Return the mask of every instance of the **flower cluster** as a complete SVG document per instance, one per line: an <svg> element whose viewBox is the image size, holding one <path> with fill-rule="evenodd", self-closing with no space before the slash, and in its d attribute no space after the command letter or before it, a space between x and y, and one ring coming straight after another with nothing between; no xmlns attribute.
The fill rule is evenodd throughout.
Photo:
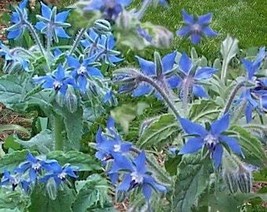
<svg viewBox="0 0 267 212"><path fill-rule="evenodd" d="M58 188L62 183L67 182L67 177L77 178L78 176L74 173L78 170L68 164L62 166L55 160L43 160L37 157L35 157L30 153L28 153L26 160L17 166L12 173L5 171L0 184L2 186L11 186L14 191L17 186L20 186L25 192L29 192L32 186L33 186L37 183L42 183L46 184L50 180L54 181Z"/></svg>
<svg viewBox="0 0 267 212"><path fill-rule="evenodd" d="M146 156L144 151L138 153L137 157L133 159L131 153L133 146L131 143L123 141L119 134L117 132L114 125L114 121L111 117L108 121L106 133L99 129L96 138L96 150L97 148L96 156L107 168L107 172L110 178L112 183L117 186L117 191L121 191L128 192L136 188L141 188L144 196L148 202L151 197L152 193L152 189L153 189L159 192L166 192L166 187L158 183L152 175L152 173L148 171L146 164Z"/></svg>

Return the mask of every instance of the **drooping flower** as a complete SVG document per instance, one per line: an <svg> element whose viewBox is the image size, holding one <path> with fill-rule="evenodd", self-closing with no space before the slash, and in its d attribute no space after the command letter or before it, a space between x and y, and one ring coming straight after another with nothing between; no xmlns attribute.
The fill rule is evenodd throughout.
<svg viewBox="0 0 267 212"><path fill-rule="evenodd" d="M21 180L20 182L20 178L18 174L11 174L10 172L6 171L4 171L4 174L1 180L1 181L0 185L3 186L5 186L11 184L12 188L13 192L14 191L16 187L20 184Z"/></svg>
<svg viewBox="0 0 267 212"><path fill-rule="evenodd" d="M181 29L176 32L177 35L184 37L190 37L193 44L197 44L200 42L201 38L202 37L206 36L207 37L213 37L217 35L217 32L213 31L209 26L211 22L212 18L212 14L210 13L204 15L198 16L191 15L189 14L184 10L182 10L183 21L185 25Z"/></svg>
<svg viewBox="0 0 267 212"><path fill-rule="evenodd" d="M103 17L107 19L108 20L115 20L125 7L129 6L132 1L130 0L91 0L88 5L83 9L86 11L99 11L103 13Z"/></svg>
<svg viewBox="0 0 267 212"><path fill-rule="evenodd" d="M233 152L242 156L242 152L237 140L234 138L223 134L229 127L230 118L229 114L226 114L219 119L210 124L210 129L205 129L201 124L194 123L187 119L183 118L179 119L181 125L184 131L189 135L194 137L188 139L185 145L180 149L179 154L190 154L196 152L204 147L208 150L216 168L220 166L222 160L223 154L224 145L227 145Z"/></svg>
<svg viewBox="0 0 267 212"><path fill-rule="evenodd" d="M10 39L18 39L24 32L26 28L27 27L25 23L28 19L28 14L26 9L27 3L28 5L28 0L25 0L21 2L18 7L16 7L14 12L12 12L11 16L11 20L12 26L11 26L6 30L8 31L7 38Z"/></svg>
<svg viewBox="0 0 267 212"><path fill-rule="evenodd" d="M103 76L100 70L92 65L94 65L94 61L92 58L84 59L81 63L77 58L70 56L67 59L68 65L72 70L72 76L76 81L77 86L82 93L84 93L86 92L86 88L88 81L88 77L91 77L102 78Z"/></svg>
<svg viewBox="0 0 267 212"><path fill-rule="evenodd" d="M65 22L69 14L69 11L64 11L57 14L57 10L56 7L50 8L48 6L41 2L41 8L42 16L38 15L37 16L37 17L40 21L36 23L35 27L51 39L54 39L57 43L58 41L58 37L63 38L69 38L69 35L65 32L64 28L71 26L70 24Z"/></svg>
<svg viewBox="0 0 267 212"><path fill-rule="evenodd" d="M74 86L74 84L75 84L73 79L65 75L65 71L63 67L60 65L59 65L53 74L49 74L45 76L37 77L36 77L33 79L35 83L40 84L42 84L42 88L47 89L53 89L57 92L62 93L60 94L65 95L68 88L68 85Z"/></svg>
<svg viewBox="0 0 267 212"><path fill-rule="evenodd" d="M16 167L16 172L22 174L24 174L27 170L29 173L29 179L31 182L35 182L37 178L37 175L40 174L40 173L42 166L43 161L35 157L30 153L28 153L27 157L25 162L21 163L17 169Z"/></svg>
<svg viewBox="0 0 267 212"><path fill-rule="evenodd" d="M192 92L195 96L203 98L209 97L205 90L203 86L201 84L202 81L211 78L213 74L217 71L215 68L207 67L196 67L186 53L183 53L180 59L179 63L179 67L180 73L179 71L179 76L181 79L181 94L183 95L187 95L184 93L188 93Z"/></svg>
<svg viewBox="0 0 267 212"><path fill-rule="evenodd" d="M141 188L144 196L148 202L151 197L152 193L152 189L157 191L160 192L164 193L167 191L166 187L158 183L155 179L150 172L148 172L146 165L146 157L144 151L137 156L133 162L133 165L128 167L128 173L126 172L121 183L118 187L118 191L129 191L136 188Z"/></svg>
<svg viewBox="0 0 267 212"><path fill-rule="evenodd" d="M140 69L140 70L143 74L152 78L161 86L165 86L166 85L173 89L177 87L180 81L178 77L173 72L175 68L175 62L176 52L173 52L166 55L162 58L160 58L155 52L154 62L146 60L140 57L137 57L139 63ZM133 96L140 96L149 94L153 92L153 88L149 85L145 83L142 83L138 85L138 86L133 92Z"/></svg>
<svg viewBox="0 0 267 212"><path fill-rule="evenodd" d="M78 177L75 173L76 169L68 164L66 164L62 167L58 162L54 161L55 162L50 162L45 166L44 164L44 167L48 173L43 177L40 180L40 182L44 182L44 183L48 182L49 179L53 179L58 187L61 183L66 181L68 176L74 178L78 178Z"/></svg>

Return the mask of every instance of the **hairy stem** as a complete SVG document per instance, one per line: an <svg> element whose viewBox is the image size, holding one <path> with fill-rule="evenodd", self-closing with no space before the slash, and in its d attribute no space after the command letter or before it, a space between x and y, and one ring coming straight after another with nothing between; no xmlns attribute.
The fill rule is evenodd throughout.
<svg viewBox="0 0 267 212"><path fill-rule="evenodd" d="M86 28L82 28L79 32L71 49L68 55L72 55L72 54L76 49L78 47L79 43L82 38L82 37L86 31L87 29Z"/></svg>
<svg viewBox="0 0 267 212"><path fill-rule="evenodd" d="M142 74L142 75L139 76L141 81L147 82L148 83L158 91L167 104L173 112L177 118L180 118L180 115L178 111L175 106L174 102L171 99L161 87L152 79Z"/></svg>
<svg viewBox="0 0 267 212"><path fill-rule="evenodd" d="M141 20L144 15L145 12L152 2L152 0L145 0L142 5L139 11L137 12L136 17L138 20Z"/></svg>
<svg viewBox="0 0 267 212"><path fill-rule="evenodd" d="M55 150L63 150L64 144L64 139L62 133L64 129L64 125L62 117L58 115L55 115L54 118L54 132L55 146Z"/></svg>
<svg viewBox="0 0 267 212"><path fill-rule="evenodd" d="M226 114L229 110L232 103L236 95L240 88L242 88L244 85L245 81L242 81L240 82L235 86L230 95L227 101L227 103L224 108L223 113L224 114Z"/></svg>

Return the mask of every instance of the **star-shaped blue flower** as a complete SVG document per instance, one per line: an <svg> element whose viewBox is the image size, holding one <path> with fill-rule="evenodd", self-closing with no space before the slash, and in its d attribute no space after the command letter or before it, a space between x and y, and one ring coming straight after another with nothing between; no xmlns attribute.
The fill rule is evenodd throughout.
<svg viewBox="0 0 267 212"><path fill-rule="evenodd" d="M37 16L37 17L40 21L36 23L35 27L48 37L55 40L57 43L58 41L58 37L63 38L69 38L69 34L68 36L64 29L66 27L72 26L70 24L65 22L69 14L69 11L64 11L57 14L56 9L56 7L53 7L53 9L49 8L48 6L41 2L41 8L42 16L38 15Z"/></svg>
<svg viewBox="0 0 267 212"><path fill-rule="evenodd" d="M92 58L85 59L81 62L76 58L72 56L69 56L67 59L68 65L72 70L72 77L75 79L77 86L82 93L85 93L87 88L86 87L88 82L88 78L90 77L97 78L103 78L103 76L101 72L98 68L94 67L93 68L94 62Z"/></svg>
<svg viewBox="0 0 267 212"><path fill-rule="evenodd" d="M147 171L146 164L146 157L144 151L137 156L133 162L133 165L128 167L129 173L126 173L120 185L116 188L120 191L129 191L136 188L141 188L144 196L148 202L151 197L152 193L152 189L157 191L160 192L164 193L167 191L166 187L156 182L155 178L151 175L151 173Z"/></svg>
<svg viewBox="0 0 267 212"><path fill-rule="evenodd" d="M242 152L238 142L235 138L223 134L229 127L230 118L228 113L226 114L219 119L210 124L210 129L205 129L201 124L194 123L187 119L183 118L179 119L181 125L184 131L189 135L194 137L189 138L185 145L180 149L179 154L189 154L194 153L198 151L204 147L208 150L216 168L220 166L222 160L223 152L223 145L227 145L233 152L242 156Z"/></svg>
<svg viewBox="0 0 267 212"><path fill-rule="evenodd" d="M25 23L28 19L28 14L26 9L28 2L28 0L25 0L21 2L18 7L15 8L15 12L12 12L11 17L11 22L13 25L6 30L8 31L7 38L10 39L18 39L24 32L26 28L27 27Z"/></svg>
<svg viewBox="0 0 267 212"><path fill-rule="evenodd" d="M115 20L121 12L122 12L123 8L127 7L133 1L131 0L91 0L88 5L83 9L86 11L99 11L103 13L104 18L105 18L108 20Z"/></svg>
<svg viewBox="0 0 267 212"><path fill-rule="evenodd" d="M193 44L197 44L201 41L201 37L205 36L209 37L213 37L217 35L217 32L213 31L209 26L211 22L212 18L212 14L210 13L204 15L198 16L191 15L189 14L184 10L182 10L183 21L184 21L185 26L184 26L179 30L175 33L177 33L177 35L184 37L190 37Z"/></svg>
<svg viewBox="0 0 267 212"><path fill-rule="evenodd" d="M42 84L42 88L47 89L52 89L62 94L63 95L65 95L68 88L68 85L74 86L75 84L73 79L65 75L65 71L63 67L60 64L57 69L54 72L54 74L49 74L45 76L37 77L33 79L35 83L40 84Z"/></svg>
<svg viewBox="0 0 267 212"><path fill-rule="evenodd" d="M204 88L201 84L202 81L211 78L213 74L217 71L215 68L207 67L196 67L186 53L183 53L180 59L179 64L179 70L180 70L179 74L181 85L181 94L188 91L193 93L195 96L203 98L207 98L208 96Z"/></svg>
<svg viewBox="0 0 267 212"><path fill-rule="evenodd" d="M164 56L160 61L156 62L156 55L155 57L155 61L149 61L137 56L138 62L139 62L140 70L143 74L152 78L157 81L157 83L161 84L165 84L165 80L166 81L168 86L173 89L174 88L175 88L179 85L180 81L179 77L174 74L173 72L175 68L175 58L177 53L175 51ZM140 96L149 94L153 92L153 88L149 85L145 83L142 83L138 85L138 87L133 91L132 95L136 97L136 96ZM159 74L159 70L161 70L160 72Z"/></svg>

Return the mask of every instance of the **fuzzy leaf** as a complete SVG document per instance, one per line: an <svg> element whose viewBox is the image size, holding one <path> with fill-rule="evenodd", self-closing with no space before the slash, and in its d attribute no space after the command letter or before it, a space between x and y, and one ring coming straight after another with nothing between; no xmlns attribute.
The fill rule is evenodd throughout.
<svg viewBox="0 0 267 212"><path fill-rule="evenodd" d="M101 170L101 166L100 165L94 156L94 155L85 154L81 152L75 151L70 151L66 152L60 151L53 151L49 153L48 152L47 158L50 159L55 159L62 165L68 163L79 168L79 171L92 171Z"/></svg>
<svg viewBox="0 0 267 212"><path fill-rule="evenodd" d="M238 40L228 35L226 39L222 42L221 46L221 50L220 51L222 55L224 60L225 60L226 64L229 64L230 60L237 54L239 50L238 47Z"/></svg>
<svg viewBox="0 0 267 212"><path fill-rule="evenodd" d="M151 121L153 122L142 131L144 131L136 144L142 148L148 148L154 146L156 146L164 142L168 142L168 143L172 142L175 137L175 135L177 135L179 129L177 120L175 118L172 114L163 114L156 118L158 119Z"/></svg>
<svg viewBox="0 0 267 212"><path fill-rule="evenodd" d="M25 161L26 157L26 156L28 152L27 150L23 150L21 151L17 151L11 152L5 155L1 158L0 159L0 173L3 173L5 170L9 171L13 171L13 169L17 167L21 162Z"/></svg>
<svg viewBox="0 0 267 212"><path fill-rule="evenodd" d="M208 185L209 181L209 171L207 167L201 160L200 155L191 155L189 156L184 156L181 162L178 167L177 176L175 184L175 190L174 194L173 199L172 211L191 211L192 206L196 205L200 196L204 192Z"/></svg>

